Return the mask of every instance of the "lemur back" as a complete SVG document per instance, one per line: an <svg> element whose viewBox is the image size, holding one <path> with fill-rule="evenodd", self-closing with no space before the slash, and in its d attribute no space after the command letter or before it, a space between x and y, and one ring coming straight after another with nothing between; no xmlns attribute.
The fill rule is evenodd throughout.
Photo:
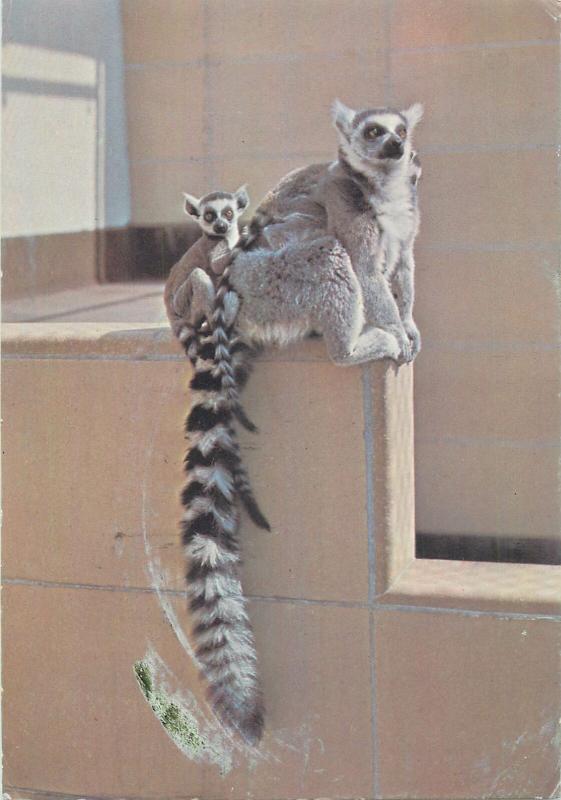
<svg viewBox="0 0 561 800"><path fill-rule="evenodd" d="M330 357L336 364L351 365L388 357L400 362L413 360L420 348L420 336L412 317L414 264L412 248L419 222L415 187L421 167L411 148L412 133L423 112L418 103L403 111L382 108L353 111L337 101L332 112L340 144L339 156L333 163L312 165L287 175L264 199L256 214L265 222L251 247L238 253L231 266L231 283L242 299L236 328L250 340L265 344L286 344L315 331L323 334Z"/></svg>

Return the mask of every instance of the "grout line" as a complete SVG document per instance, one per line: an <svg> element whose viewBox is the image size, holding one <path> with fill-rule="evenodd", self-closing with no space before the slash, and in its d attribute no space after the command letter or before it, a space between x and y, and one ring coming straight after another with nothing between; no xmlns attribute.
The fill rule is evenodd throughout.
<svg viewBox="0 0 561 800"><path fill-rule="evenodd" d="M181 354L142 354L138 355L130 354L99 354L93 353L89 354L55 353L2 353L2 360L8 361L29 360L42 360L97 361L124 361L131 362L158 361L167 362L172 361L185 362L185 356ZM269 358L261 356L256 360L260 363L327 363L327 359L320 357L296 357L288 358L273 357ZM26 324L24 323L8 323L12 324Z"/></svg>
<svg viewBox="0 0 561 800"><path fill-rule="evenodd" d="M468 447L475 446L489 446L525 450L536 450L559 449L560 445L559 439L530 440L518 439L507 439L491 437L479 437L475 436L471 437L451 436L421 436L416 437L415 442L418 444L430 444L464 446Z"/></svg>
<svg viewBox="0 0 561 800"><path fill-rule="evenodd" d="M53 581L35 579L15 578L2 578L1 585L10 586L22 586L53 589L71 589L91 591L100 591L112 593L153 594L164 594L169 596L186 597L186 590L159 589L157 590L151 587L104 585L92 584L88 583Z"/></svg>
<svg viewBox="0 0 561 800"><path fill-rule="evenodd" d="M140 355L118 354L76 354L56 353L52 354L46 353L4 353L2 355L2 361L47 361L51 360L55 361L59 360L76 361L102 361L113 362L117 361L130 362L170 362L185 362L185 355L159 354L144 354Z"/></svg>
<svg viewBox="0 0 561 800"><path fill-rule="evenodd" d="M374 462L374 430L373 397L371 382L371 369L368 365L362 368L362 386L365 454L366 488L367 549L368 557L368 602L372 603L376 595L376 564L374 486L373 476L375 467Z"/></svg>
<svg viewBox="0 0 561 800"><path fill-rule="evenodd" d="M203 56L202 58L179 60L157 60L150 62L130 62L124 64L124 72L137 72L162 69L171 68L184 68L189 69L204 68L206 59Z"/></svg>
<svg viewBox="0 0 561 800"><path fill-rule="evenodd" d="M464 609L445 606L413 605L383 602L376 598L372 603L356 601L299 598L287 596L269 596L246 594L247 598L252 601L293 605L360 609L372 611L395 611L419 613L447 614L470 617L492 617L502 619L540 620L561 621L561 614L550 614L542 613ZM172 597L186 598L187 594L186 590L156 589L149 587L129 587L110 585L103 585L19 578L2 578L2 584L6 586L21 586L54 589L68 589L116 593L145 594L153 595L160 594Z"/></svg>
<svg viewBox="0 0 561 800"><path fill-rule="evenodd" d="M425 350L430 350L444 352L477 353L511 354L515 355L519 354L557 352L561 347L561 342L516 341L486 340L459 340L425 339L423 345Z"/></svg>
<svg viewBox="0 0 561 800"><path fill-rule="evenodd" d="M10 784L3 787L6 793L4 797L9 798L8 792L17 792L23 795L29 795L34 798L45 798L45 800L193 800L193 794L183 795L172 795L168 794L164 795L128 795L120 794L116 795L110 794L96 795L90 794L73 794L50 789L39 789L27 787L16 786Z"/></svg>
<svg viewBox="0 0 561 800"><path fill-rule="evenodd" d="M297 598L281 596L267 596L250 594L244 593L247 598L252 601L295 605L302 606L315 606L360 609L369 609L369 602L321 599L315 599Z"/></svg>
<svg viewBox="0 0 561 800"><path fill-rule="evenodd" d="M208 56L196 59L174 60L162 60L150 62L131 62L125 65L125 71L142 71L172 68L203 68L207 65L214 68L223 66L230 67L269 64L276 64L283 65L296 63L311 64L316 64L324 62L336 62L345 61L348 57L348 51L326 51L311 53L288 52L282 53L267 52L229 57L225 56ZM358 57L365 56L371 61L375 61L375 54L384 48L383 43L370 48L359 48L354 51ZM207 20L205 15L203 31L205 42L205 54L209 53Z"/></svg>
<svg viewBox="0 0 561 800"><path fill-rule="evenodd" d="M376 623L374 613L369 613L369 634L370 668L371 719L372 753L372 774L373 784L372 789L374 798L378 797L379 780L378 733L377 683L376 678L376 654L375 627Z"/></svg>
<svg viewBox="0 0 561 800"><path fill-rule="evenodd" d="M400 47L392 48L392 52L397 54L450 53L460 53L464 52L528 48L535 47L546 47L559 46L559 39L534 39L532 40L493 42L485 42L457 45L428 45L416 47Z"/></svg>
<svg viewBox="0 0 561 800"><path fill-rule="evenodd" d="M230 151L226 154L216 153L211 153L201 156L194 156L159 158L141 158L130 161L132 166L148 166L162 164L173 164L210 163L250 158L256 161L273 161L299 159L307 160L311 158L327 161L333 161L333 153L326 151L299 151L277 152L260 151L255 152L241 151ZM208 118L214 118L215 114L209 113Z"/></svg>
<svg viewBox="0 0 561 800"><path fill-rule="evenodd" d="M553 150L556 148L556 142L549 142L510 143L494 144L464 145L449 145L436 143L422 147L422 156L429 155L435 155L487 153L502 153Z"/></svg>
<svg viewBox="0 0 561 800"><path fill-rule="evenodd" d="M480 253L491 252L540 252L549 251L558 252L560 242L555 240L547 241L539 241L517 242L502 241L485 243L478 243L474 244L450 241L452 242L446 242L424 243L419 246L419 251Z"/></svg>
<svg viewBox="0 0 561 800"><path fill-rule="evenodd" d="M150 361L185 361L184 355L163 353L147 354L75 353L44 353L22 352L15 353L3 352L2 360L10 361L25 360L55 360L88 361L92 360L107 361L129 361L133 362ZM505 343L501 344L482 342L469 348L468 344L449 342L445 344L429 340L424 343L424 348L431 351L476 354L494 353L502 355L509 354L527 354L556 352L561 348L561 344L518 343L514 344ZM269 357L263 355L258 358L258 363L328 363L325 357L319 356L300 356L284 357L276 355ZM35 319L29 322L17 320L3 324L42 324L39 320ZM65 320L61 320L61 324L65 324Z"/></svg>
<svg viewBox="0 0 561 800"><path fill-rule="evenodd" d="M314 159L332 160L333 154L329 151L304 151L272 152L266 151L251 153L241 150L239 151L230 151L226 154L216 153L211 153L201 156L192 156L161 158L140 158L131 160L131 167L168 164L215 163L213 162L248 158L250 154L253 160L270 161L297 159L305 160ZM439 155L457 155L487 153L491 154L502 153L509 153L555 151L557 147L556 142L544 142L509 144L451 145L437 143L423 147L421 152L422 156ZM218 115L209 110L204 116L209 122Z"/></svg>
<svg viewBox="0 0 561 800"><path fill-rule="evenodd" d="M384 0L382 11L382 23L386 45L384 49L383 101L385 106L391 106L392 102L392 48L391 44L392 32L392 0Z"/></svg>
<svg viewBox="0 0 561 800"><path fill-rule="evenodd" d="M64 317L89 311L129 304L145 300L151 298L157 298L162 297L162 291L150 292L140 295L128 296L124 296L117 300L101 302L87 306L77 306L65 311L64 310L41 316L35 316L23 319L17 321L21 323L38 322L42 322L59 319L60 317Z"/></svg>
<svg viewBox="0 0 561 800"><path fill-rule="evenodd" d="M541 612L532 613L505 611L480 610L466 609L459 609L443 606L441 607L392 603L375 602L374 607L376 611L382 611L387 610L393 612L397 611L411 613L440 614L456 615L473 618L484 617L489 617L507 620L537 620L554 621L558 624L561 620L561 614L549 614Z"/></svg>
<svg viewBox="0 0 561 800"><path fill-rule="evenodd" d="M242 56L222 57L208 57L180 60L164 60L149 62L129 62L124 65L125 72L154 70L177 67L190 68L203 68L207 65L212 66L230 66L255 65L275 63L282 64L297 62L304 63L320 63L324 61L338 61L346 59L349 54L345 51L322 51L315 53L260 53ZM382 42L374 47L374 51L381 50L401 54L446 53L528 48L533 47L550 47L559 45L558 39L536 39L532 40L478 43L458 45L428 45L416 47L390 47L384 47ZM372 57L373 50L360 48L356 51L357 55ZM384 22L388 33L389 17ZM206 44L207 29L203 29ZM388 0L386 0L385 11L388 7ZM204 50L208 54L208 47Z"/></svg>
<svg viewBox="0 0 561 800"><path fill-rule="evenodd" d="M209 55L210 29L210 21L208 0L203 0L202 7L202 32L204 56L203 59L203 96L204 100L203 121L203 135L207 167L205 173L206 184L212 189L215 188L215 174L214 161L212 156L214 137L212 106L212 93L211 60Z"/></svg>
<svg viewBox="0 0 561 800"><path fill-rule="evenodd" d="M4 785L5 792L4 797L9 798L8 792L16 792L38 798L46 798L46 800L84 800L156 800L146 796L142 797L138 796L120 795L96 795L88 794L87 797L83 794L76 794L62 793L57 790L36 789L11 785Z"/></svg>

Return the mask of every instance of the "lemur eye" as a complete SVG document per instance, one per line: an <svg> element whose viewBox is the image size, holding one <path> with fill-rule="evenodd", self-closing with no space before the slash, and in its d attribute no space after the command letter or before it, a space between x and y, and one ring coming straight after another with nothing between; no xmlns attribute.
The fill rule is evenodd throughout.
<svg viewBox="0 0 561 800"><path fill-rule="evenodd" d="M224 213L224 215L228 220L232 220L233 216L233 212L232 209L228 208L227 208Z"/></svg>
<svg viewBox="0 0 561 800"><path fill-rule="evenodd" d="M403 140L405 139L407 135L407 131L405 127L401 126L396 131L399 137Z"/></svg>
<svg viewBox="0 0 561 800"><path fill-rule="evenodd" d="M384 133L384 129L377 125L373 125L368 127L364 130L364 134L363 134L365 138L371 140L375 139Z"/></svg>
<svg viewBox="0 0 561 800"><path fill-rule="evenodd" d="M215 212L211 210L207 210L204 214L204 220L210 223L214 221L215 217Z"/></svg>

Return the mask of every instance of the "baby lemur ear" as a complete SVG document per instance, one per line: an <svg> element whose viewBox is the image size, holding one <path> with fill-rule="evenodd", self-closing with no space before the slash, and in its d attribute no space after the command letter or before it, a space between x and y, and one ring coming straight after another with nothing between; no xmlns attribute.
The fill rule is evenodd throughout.
<svg viewBox="0 0 561 800"><path fill-rule="evenodd" d="M245 209L249 205L250 199L247 190L247 185L245 184L234 193L237 203L237 207L241 210Z"/></svg>
<svg viewBox="0 0 561 800"><path fill-rule="evenodd" d="M335 126L346 139L350 138L352 127L352 123L356 113L355 111L345 105L337 99L335 99L331 107L332 119Z"/></svg>
<svg viewBox="0 0 561 800"><path fill-rule="evenodd" d="M413 130L413 129L421 119L423 115L424 111L423 105L420 103L415 103L407 109L401 112L405 118L406 118L409 130Z"/></svg>
<svg viewBox="0 0 561 800"><path fill-rule="evenodd" d="M184 198L184 210L187 215L197 218L200 217L200 213L199 200L195 197L191 195L184 192L183 194Z"/></svg>

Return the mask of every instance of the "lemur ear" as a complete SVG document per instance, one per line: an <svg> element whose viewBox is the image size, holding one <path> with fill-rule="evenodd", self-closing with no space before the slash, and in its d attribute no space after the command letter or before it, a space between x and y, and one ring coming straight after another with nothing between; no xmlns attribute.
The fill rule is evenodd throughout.
<svg viewBox="0 0 561 800"><path fill-rule="evenodd" d="M184 210L187 215L197 218L200 217L200 213L199 200L195 197L191 195L184 192L183 194L184 198Z"/></svg>
<svg viewBox="0 0 561 800"><path fill-rule="evenodd" d="M352 123L356 113L355 111L345 105L337 99L334 99L331 110L333 123L338 130L348 139L352 129Z"/></svg>
<svg viewBox="0 0 561 800"><path fill-rule="evenodd" d="M246 208L249 204L250 200L247 190L247 184L243 184L234 194L235 199L236 197L237 205L238 209L242 210Z"/></svg>
<svg viewBox="0 0 561 800"><path fill-rule="evenodd" d="M422 118L424 111L423 105L420 103L415 103L407 109L401 112L406 119L408 124L408 128L412 130Z"/></svg>

